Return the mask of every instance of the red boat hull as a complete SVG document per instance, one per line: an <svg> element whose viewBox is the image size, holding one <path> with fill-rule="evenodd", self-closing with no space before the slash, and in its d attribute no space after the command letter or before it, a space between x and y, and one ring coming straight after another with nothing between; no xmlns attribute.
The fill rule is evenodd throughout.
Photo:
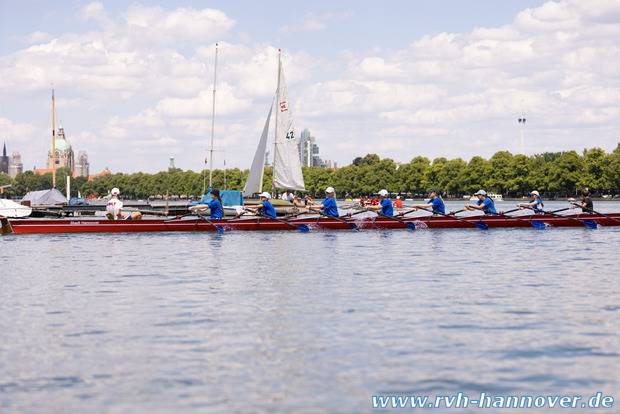
<svg viewBox="0 0 620 414"><path fill-rule="evenodd" d="M279 231L283 230L296 231L298 225L306 225L311 230L349 230L353 228L347 223L354 223L360 229L408 229L406 225L394 219L379 217L367 218L343 218L346 222L324 217L316 218L296 218L280 221L268 218L216 219L209 220L215 225L196 217L187 217L180 219L153 219L113 221L102 219L41 219L37 220L25 219L2 219L2 233L26 234L31 233L86 233L149 232L194 231L218 231L214 225L221 226L224 231ZM451 228L477 228L475 223L484 223L490 228L531 228L535 226L529 221L544 222L546 227L586 227L582 220L588 220L602 226L620 226L620 213L609 213L606 217L595 214L578 214L561 217L550 215L520 216L521 220L499 216L473 216L463 217L463 221L448 217L439 216L410 218L406 216L395 217L407 223L413 223L417 229Z"/></svg>

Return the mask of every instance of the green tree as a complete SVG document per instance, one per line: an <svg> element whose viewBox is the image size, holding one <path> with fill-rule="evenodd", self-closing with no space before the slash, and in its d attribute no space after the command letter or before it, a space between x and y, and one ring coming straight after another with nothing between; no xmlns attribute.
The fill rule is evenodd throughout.
<svg viewBox="0 0 620 414"><path fill-rule="evenodd" d="M425 171L424 178L422 182L423 187L425 192L429 189L440 186L442 178L444 175L444 170L448 161L445 157L434 158L432 165Z"/></svg>
<svg viewBox="0 0 620 414"><path fill-rule="evenodd" d="M620 192L620 142L616 148L609 157L609 161L605 170L605 176L609 184L611 190L617 193Z"/></svg>
<svg viewBox="0 0 620 414"><path fill-rule="evenodd" d="M486 188L490 170L490 165L488 161L478 156L474 156L469 162L463 172L462 185L462 191L468 194L472 194L479 189Z"/></svg>
<svg viewBox="0 0 620 414"><path fill-rule="evenodd" d="M549 190L556 192L568 194L575 194L578 189L581 176L583 175L584 163L583 159L574 151L569 151L563 153L560 157L554 160L551 164L549 182Z"/></svg>
<svg viewBox="0 0 620 414"><path fill-rule="evenodd" d="M424 177L431 164L429 158L418 156L414 158L407 164L402 165L397 171L397 191L405 193L407 192L418 193L423 193L428 190L423 185Z"/></svg>
<svg viewBox="0 0 620 414"><path fill-rule="evenodd" d="M522 154L518 154L512 158L510 169L511 173L507 184L507 188L512 194L521 196L528 193L533 189L534 189L530 182L530 177L531 167L533 162L532 158L526 156ZM545 189L541 187L537 191L542 191Z"/></svg>
<svg viewBox="0 0 620 414"><path fill-rule="evenodd" d="M589 150L584 149L584 169L583 174L578 183L579 187L588 187L592 190L594 189L593 193L608 189L609 186L607 177L605 173L607 166L611 160L611 157L606 154L601 148L594 148Z"/></svg>
<svg viewBox="0 0 620 414"><path fill-rule="evenodd" d="M491 169L487 185L490 189L502 194L506 193L512 173L511 171L513 155L507 151L499 151L492 156L489 162L490 162Z"/></svg>

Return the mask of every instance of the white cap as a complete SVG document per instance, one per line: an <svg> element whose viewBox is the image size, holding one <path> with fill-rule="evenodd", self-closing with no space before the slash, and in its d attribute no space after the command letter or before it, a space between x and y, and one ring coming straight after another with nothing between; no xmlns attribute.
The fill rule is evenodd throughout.
<svg viewBox="0 0 620 414"><path fill-rule="evenodd" d="M268 192L264 192L260 194L259 193L259 197L264 197L268 199L272 198L271 197L271 196Z"/></svg>
<svg viewBox="0 0 620 414"><path fill-rule="evenodd" d="M397 196L397 199L400 199L400 196Z"/></svg>
<svg viewBox="0 0 620 414"><path fill-rule="evenodd" d="M388 197L389 193L388 192L386 189L381 189L383 190L380 190L377 194L383 197Z"/></svg>
<svg viewBox="0 0 620 414"><path fill-rule="evenodd" d="M487 194L485 190L479 189L481 190L479 190L473 195L485 195Z"/></svg>
<svg viewBox="0 0 620 414"><path fill-rule="evenodd" d="M530 195L535 195L539 197L540 197L540 195L538 191L535 190L531 192Z"/></svg>
<svg viewBox="0 0 620 414"><path fill-rule="evenodd" d="M328 187L325 191L325 193L334 193L335 191L336 190L332 187Z"/></svg>
<svg viewBox="0 0 620 414"><path fill-rule="evenodd" d="M116 187L111 190L111 195L118 195L120 194L120 190Z"/></svg>

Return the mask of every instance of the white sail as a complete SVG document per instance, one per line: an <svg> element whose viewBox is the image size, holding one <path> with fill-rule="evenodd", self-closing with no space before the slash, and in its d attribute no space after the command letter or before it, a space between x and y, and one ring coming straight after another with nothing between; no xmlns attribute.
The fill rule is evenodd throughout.
<svg viewBox="0 0 620 414"><path fill-rule="evenodd" d="M269 129L269 125L273 107L273 100L272 102L267 119L256 151L243 191L243 196L246 197L256 193L262 192L266 147Z"/></svg>
<svg viewBox="0 0 620 414"><path fill-rule="evenodd" d="M291 110L288 99L288 94L281 61L279 63L279 74L277 96L276 129L273 174L273 179L274 187L284 189L305 191L305 187L301 167Z"/></svg>

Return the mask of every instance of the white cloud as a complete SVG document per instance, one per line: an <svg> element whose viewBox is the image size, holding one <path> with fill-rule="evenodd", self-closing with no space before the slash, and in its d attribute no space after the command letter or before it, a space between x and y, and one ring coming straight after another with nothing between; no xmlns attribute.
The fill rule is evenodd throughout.
<svg viewBox="0 0 620 414"><path fill-rule="evenodd" d="M523 107L527 113L526 146L528 153L553 148L557 151L592 146L614 149L620 120L620 72L616 69L620 48L620 8L619 2L563 0L520 12L512 23L499 27L478 27L466 33L426 34L397 51L376 46L363 50L339 50L334 55L316 56L300 49L282 55L297 130L308 127L316 137L322 156L344 164L369 151L404 162L416 155L470 158L474 155L489 156L499 150L518 150L518 117ZM58 36L36 31L22 38L29 46L0 58L0 89L13 96L35 96L46 105L51 81L56 87L57 109L66 120L69 138L89 152L91 165L109 164L113 171L150 171L167 168L168 156L175 154L177 167L199 169L210 136L215 42L219 42L215 145L227 151L227 165L248 168L276 86L278 50L268 39L253 39L247 28L237 28L235 19L218 10L180 7L172 10L135 4L120 13L106 10L103 1L87 4L75 16L89 30L72 32L72 24ZM11 142L33 144L49 133L44 114L34 112L12 121ZM282 28L275 35L331 30L330 22L355 17L351 14L307 14L299 21ZM24 121L34 113L41 119ZM24 153L24 164L33 164Z"/></svg>

